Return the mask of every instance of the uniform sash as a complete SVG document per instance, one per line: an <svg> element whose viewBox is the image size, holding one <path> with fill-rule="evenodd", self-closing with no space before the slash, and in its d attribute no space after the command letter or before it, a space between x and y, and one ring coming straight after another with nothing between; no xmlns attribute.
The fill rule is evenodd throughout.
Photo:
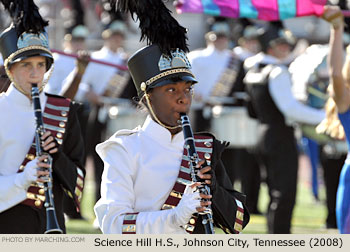
<svg viewBox="0 0 350 252"><path fill-rule="evenodd" d="M125 88L128 83L130 78L130 74L129 71L128 71L117 69L117 71L112 77L109 81L107 86L105 89L103 96L114 98L119 98L122 94ZM122 65L126 65L126 60L124 60Z"/></svg>
<svg viewBox="0 0 350 252"><path fill-rule="evenodd" d="M210 96L219 97L225 97L229 96L233 86L236 81L238 75L242 64L242 61L232 52L230 57L229 62L226 68L220 76L219 80L218 81L213 88Z"/></svg>

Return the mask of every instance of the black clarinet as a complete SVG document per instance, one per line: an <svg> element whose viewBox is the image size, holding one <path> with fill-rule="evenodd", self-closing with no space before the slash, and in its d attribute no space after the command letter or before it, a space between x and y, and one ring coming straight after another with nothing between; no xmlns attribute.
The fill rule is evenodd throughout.
<svg viewBox="0 0 350 252"><path fill-rule="evenodd" d="M42 150L41 141L40 137L45 133L44 125L43 122L42 113L39 94L39 90L36 84L32 84L31 92L36 122L35 140L36 150L36 156L39 157L45 155L49 157L43 161L48 164L50 164L49 175L45 181L43 182L45 194L45 201L44 206L46 210L46 229L45 234L62 234L63 232L58 223L55 210L53 197L52 186L52 157L47 153Z"/></svg>
<svg viewBox="0 0 350 252"><path fill-rule="evenodd" d="M201 179L197 176L197 172L201 169L196 167L200 160L196 151L193 133L188 116L184 113L180 114L183 131L185 142L185 148L187 149L188 155L190 159L190 165L191 177L193 182L199 182L202 184L197 187L200 193L208 195L210 194L210 187ZM202 216L202 222L206 234L215 234L214 230L212 212L211 206L209 204L206 211L198 213Z"/></svg>

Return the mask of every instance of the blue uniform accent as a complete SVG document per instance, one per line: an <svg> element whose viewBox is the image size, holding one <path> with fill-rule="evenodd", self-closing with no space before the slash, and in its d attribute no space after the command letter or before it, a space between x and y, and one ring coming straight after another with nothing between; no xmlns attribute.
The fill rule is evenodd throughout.
<svg viewBox="0 0 350 252"><path fill-rule="evenodd" d="M340 176L338 189L337 194L336 210L337 222L338 227L341 233L345 233L350 234L350 155L348 152L348 156L343 166ZM344 127L348 149L350 145L350 109L344 113L339 113L338 115L341 122Z"/></svg>
<svg viewBox="0 0 350 252"><path fill-rule="evenodd" d="M306 153L310 159L312 172L312 191L314 196L317 200L319 199L318 190L318 174L319 154L319 144L315 141L309 138L304 136L302 140L305 150Z"/></svg>

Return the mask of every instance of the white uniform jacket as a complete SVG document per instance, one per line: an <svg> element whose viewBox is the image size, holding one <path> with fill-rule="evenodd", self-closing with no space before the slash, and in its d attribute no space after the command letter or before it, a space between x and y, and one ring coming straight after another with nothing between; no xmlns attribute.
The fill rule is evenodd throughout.
<svg viewBox="0 0 350 252"><path fill-rule="evenodd" d="M177 178L182 157L184 138L182 131L172 138L169 131L153 121L149 116L143 126L132 130L127 130L119 131L102 144L97 145L96 150L103 160L105 168L102 177L101 194L101 198L97 203L95 207L95 212L100 226L103 233L122 233L123 214L133 212L139 212L137 219L136 226L137 233L185 233L185 230L174 225L172 219L168 217L167 210L160 210L167 198Z"/></svg>
<svg viewBox="0 0 350 252"><path fill-rule="evenodd" d="M155 234L178 233L186 233L185 229L175 223L172 210L160 210L168 197L178 177L182 158L183 158L184 136L182 131L172 137L169 131L147 117L144 125L133 130L123 130L118 132L102 144L97 145L96 150L104 162L104 169L101 187L101 199L95 204L95 211L101 230L105 233L121 233L125 214L138 213L136 219L136 234L148 233ZM212 173L212 182L211 186L213 217L215 223L219 225L226 233L238 233L249 222L249 215L244 204L244 196L238 192L234 191L220 159L221 154L226 144L214 139L213 152L211 161ZM198 221L193 233L203 233L203 225Z"/></svg>

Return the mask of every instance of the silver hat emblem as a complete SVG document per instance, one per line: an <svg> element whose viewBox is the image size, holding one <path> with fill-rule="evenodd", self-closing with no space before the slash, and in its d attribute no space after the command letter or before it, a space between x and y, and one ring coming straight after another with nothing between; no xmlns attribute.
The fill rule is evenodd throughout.
<svg viewBox="0 0 350 252"><path fill-rule="evenodd" d="M171 52L171 56L170 56L163 54L162 55L159 60L158 65L160 71L169 70L169 69L178 68L185 68L190 69L191 67L191 65L186 56L185 52L180 49L177 48L176 50Z"/></svg>
<svg viewBox="0 0 350 252"><path fill-rule="evenodd" d="M47 35L46 33L42 33L38 34L28 33L24 32L18 39L17 44L18 49L20 49L31 46L42 46L46 48L49 48L48 40Z"/></svg>

